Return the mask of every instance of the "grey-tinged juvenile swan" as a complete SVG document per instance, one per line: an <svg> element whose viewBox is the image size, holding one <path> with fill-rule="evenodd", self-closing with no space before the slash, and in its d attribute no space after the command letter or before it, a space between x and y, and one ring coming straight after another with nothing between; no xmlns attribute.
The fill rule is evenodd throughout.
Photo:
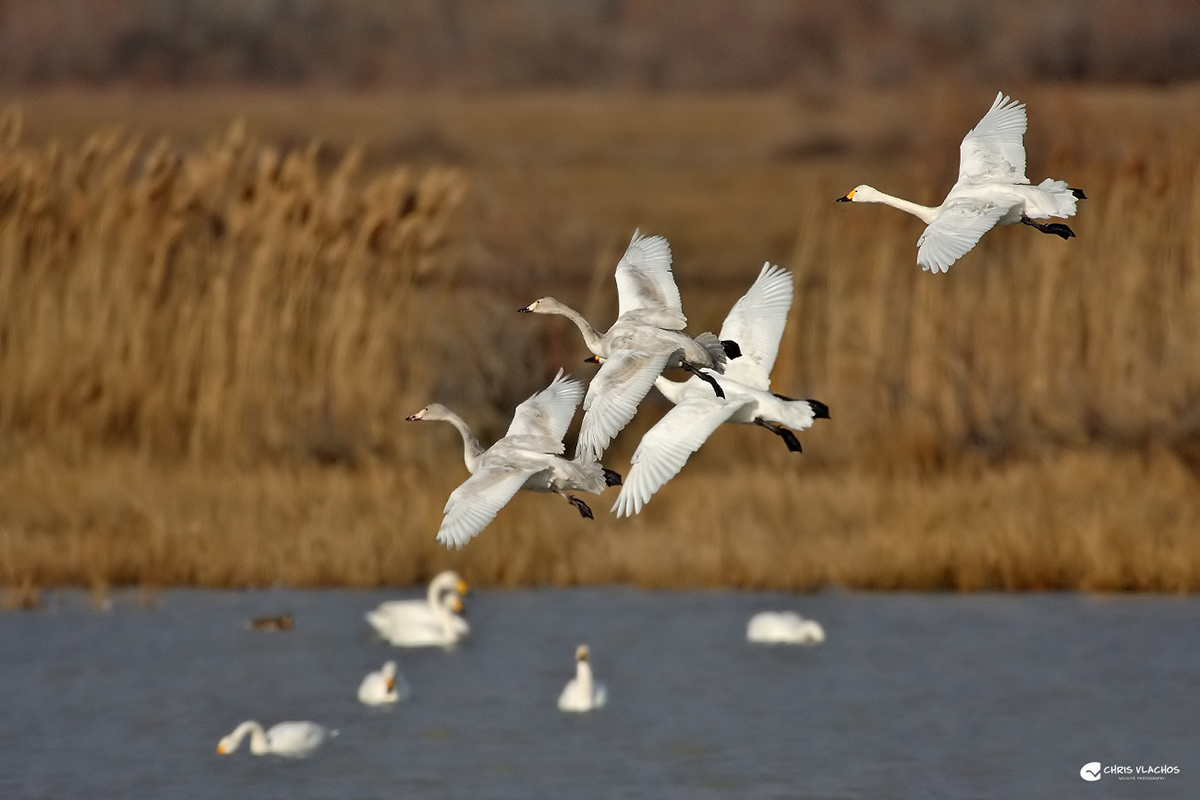
<svg viewBox="0 0 1200 800"><path fill-rule="evenodd" d="M958 179L940 206L929 207L886 194L866 185L858 186L836 201L884 203L919 217L928 225L918 240L918 263L925 271L946 272L953 263L975 246L981 237L994 226L1021 223L1068 240L1076 235L1067 225L1059 223L1044 224L1033 221L1041 218L1074 216L1078 199L1086 199L1085 193L1060 180L1046 179L1036 186L1031 185L1025 174L1026 158L1022 139L1027 127L1026 106L998 92L992 107L961 142Z"/></svg>
<svg viewBox="0 0 1200 800"><path fill-rule="evenodd" d="M640 403L664 368L681 367L708 383L717 396L722 396L722 388L709 376L699 371L704 367L722 373L727 359L739 353L736 342L723 342L707 331L694 338L683 332L687 322L671 270L671 251L666 239L660 236L643 236L637 230L616 268L619 309L618 318L604 335L599 333L582 315L551 297L541 298L518 310L525 313L555 314L567 317L578 327L594 359L603 365L589 385L575 457L599 459L613 438L631 421Z"/></svg>
<svg viewBox="0 0 1200 800"><path fill-rule="evenodd" d="M714 377L724 390L724 398L715 397L708 387L693 378L681 383L659 377L654 384L676 406L645 434L632 458L632 464L613 509L617 516L632 516L640 511L653 494L682 469L688 459L723 422L762 426L783 439L790 451L801 452L800 443L789 429L802 430L811 426L816 418L829 418L828 406L816 400L795 400L770 392L770 375L792 302L793 280L790 272L765 263L753 286L734 304L721 329L720 338L739 341L742 355L729 361L724 374Z"/></svg>
<svg viewBox="0 0 1200 800"><path fill-rule="evenodd" d="M408 417L408 421L443 420L455 425L463 438L465 463L472 476L451 493L444 510L445 515L436 538L444 545L460 548L489 524L503 506L521 489L555 493L569 501L586 518L592 518L592 511L582 500L566 493L574 489L599 495L607 486L620 484L620 475L603 467L593 458L563 459L564 446L562 440L583 394L582 384L566 377L561 368L550 385L519 405L506 435L485 451L462 419L441 404L433 404Z"/></svg>

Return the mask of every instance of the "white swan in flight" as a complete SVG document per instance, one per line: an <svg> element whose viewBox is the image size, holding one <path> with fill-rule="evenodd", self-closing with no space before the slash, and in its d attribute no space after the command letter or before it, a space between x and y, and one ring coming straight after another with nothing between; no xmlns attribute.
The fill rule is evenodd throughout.
<svg viewBox="0 0 1200 800"><path fill-rule="evenodd" d="M330 738L337 735L337 731L332 731L314 722L302 721L281 722L266 730L256 721L247 721L240 724L232 733L221 739L217 746L217 752L223 755L230 754L237 750L246 734L250 734L250 751L254 756L271 754L296 758L309 756Z"/></svg>
<svg viewBox="0 0 1200 800"><path fill-rule="evenodd" d="M829 418L828 406L816 400L794 400L770 392L770 376L793 298L793 279L790 272L765 263L752 287L734 304L721 329L720 338L739 342L742 355L728 362L724 375L712 376L723 388L725 397L717 397L702 383L693 378L681 383L659 377L654 384L675 406L642 438L613 509L617 517L638 514L654 493L681 470L689 458L721 424L726 422L761 426L781 437L790 451L801 452L800 443L789 429L802 430L809 428L817 418Z"/></svg>
<svg viewBox="0 0 1200 800"><path fill-rule="evenodd" d="M444 570L437 575L430 581L425 600L393 600L384 602L366 614L366 618L381 635L397 626L407 623L427 625L432 624L439 619L438 606L442 604L446 595L450 593L457 593L461 598L469 593L469 585L454 570Z"/></svg>
<svg viewBox="0 0 1200 800"><path fill-rule="evenodd" d="M470 627L465 618L465 608L461 598L455 591L449 591L440 596L431 616L427 618L421 615L407 616L390 616L378 615L374 609L365 616L381 638L395 646L406 647L451 647L470 633Z"/></svg>
<svg viewBox="0 0 1200 800"><path fill-rule="evenodd" d="M508 501L521 489L556 493L574 505L584 518L592 518L592 511L582 500L566 492L576 490L599 494L608 486L620 484L620 475L601 466L595 458L584 456L571 460L562 457L564 436L583 393L582 385L559 371L551 384L519 405L506 435L485 451L462 419L441 405L433 404L408 417L409 421L434 419L450 422L459 430L464 442L464 457L471 477L451 493L444 510L445 515L436 538L445 546L459 548L485 528Z"/></svg>
<svg viewBox="0 0 1200 800"><path fill-rule="evenodd" d="M618 318L605 334L600 334L582 315L551 297L544 297L518 310L524 313L556 314L567 317L579 328L590 352L603 364L588 387L575 457L598 460L615 436L632 420L639 404L664 369L678 366L702 378L719 397L723 391L716 382L699 370L704 367L723 373L726 360L738 352L735 342L724 343L711 333L703 333L694 338L683 332L687 322L671 270L671 251L666 239L660 236L643 236L637 230L615 270L619 303Z"/></svg>
<svg viewBox="0 0 1200 800"><path fill-rule="evenodd" d="M589 659L590 651L587 645L580 645L576 652L576 677L569 681L559 696L558 709L565 712L585 712L603 707L606 703L607 693L605 685L594 680Z"/></svg>
<svg viewBox="0 0 1200 800"><path fill-rule="evenodd" d="M747 640L754 643L775 644L817 644L825 641L825 632L818 622L805 619L795 612L761 612L752 616L747 627Z"/></svg>
<svg viewBox="0 0 1200 800"><path fill-rule="evenodd" d="M363 679L359 687L357 695L360 702L367 705L376 706L389 705L408 698L410 694L410 688L403 675L397 674L397 666L395 662L388 660L379 670L368 673Z"/></svg>
<svg viewBox="0 0 1200 800"><path fill-rule="evenodd" d="M994 226L1023 223L1043 232L1069 239L1076 235L1065 223L1037 223L1036 219L1074 216L1078 199L1086 199L1085 193L1060 180L1046 179L1034 187L1025 176L1026 160L1022 139L1027 127L1026 106L998 92L992 107L961 142L958 179L940 206L930 207L892 196L866 185L859 185L837 201L884 203L917 216L928 225L918 240L918 263L925 271L946 272L953 263L975 246L981 237Z"/></svg>

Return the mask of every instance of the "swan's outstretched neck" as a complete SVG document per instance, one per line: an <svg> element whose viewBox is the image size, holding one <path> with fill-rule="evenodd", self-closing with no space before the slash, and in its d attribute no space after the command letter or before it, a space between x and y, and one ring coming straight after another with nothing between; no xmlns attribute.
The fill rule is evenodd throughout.
<svg viewBox="0 0 1200 800"><path fill-rule="evenodd" d="M598 355L604 355L598 350L602 336L580 313L562 303L558 303L553 313L561 315L572 321L581 332L589 350Z"/></svg>
<svg viewBox="0 0 1200 800"><path fill-rule="evenodd" d="M459 432L463 440L464 448L464 461L469 471L473 474L477 468L479 460L485 449L474 436L466 422L462 418L451 412L447 412L444 417L446 421L453 425Z"/></svg>
<svg viewBox="0 0 1200 800"><path fill-rule="evenodd" d="M916 216L926 223L932 223L939 213L939 208L922 205L902 198L893 196L873 188L865 186L856 190L854 197L854 202L870 202L883 203Z"/></svg>

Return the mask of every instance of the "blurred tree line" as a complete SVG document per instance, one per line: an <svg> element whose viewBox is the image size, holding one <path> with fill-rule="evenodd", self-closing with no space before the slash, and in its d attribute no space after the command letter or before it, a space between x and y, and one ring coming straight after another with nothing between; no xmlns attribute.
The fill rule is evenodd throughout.
<svg viewBox="0 0 1200 800"><path fill-rule="evenodd" d="M1032 79L1123 82L1165 82L1200 78L1200 4L1192 0L1016 0L1001 4L962 0L405 0L10 0L0 5L0 84L14 87L56 84L100 85L118 83L173 85L269 84L347 89L556 87L691 90L797 87L802 89L891 84L948 74L962 80L996 83Z"/></svg>

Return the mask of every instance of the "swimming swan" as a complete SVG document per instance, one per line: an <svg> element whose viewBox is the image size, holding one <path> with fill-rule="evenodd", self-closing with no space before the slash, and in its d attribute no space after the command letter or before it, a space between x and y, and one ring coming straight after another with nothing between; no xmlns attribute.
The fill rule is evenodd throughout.
<svg viewBox="0 0 1200 800"><path fill-rule="evenodd" d="M681 470L689 458L723 422L758 425L781 437L790 451L801 452L801 445L789 428L800 431L811 427L815 419L829 417L828 406L816 400L794 400L770 392L770 375L792 302L793 278L790 272L765 263L753 286L734 304L721 329L720 338L736 340L741 346L741 356L728 362L724 375L712 376L724 389L725 399L717 397L695 378L679 383L659 376L654 385L676 406L645 434L633 456L631 468L612 510L618 517L637 515L655 492Z"/></svg>
<svg viewBox="0 0 1200 800"><path fill-rule="evenodd" d="M944 272L959 258L973 248L982 236L994 226L1023 223L1043 232L1069 239L1076 235L1067 225L1059 223L1043 224L1033 220L1050 217L1070 217L1075 214L1078 200L1086 199L1085 193L1060 180L1048 179L1034 187L1025 176L1026 160L1022 139L1027 127L1026 106L998 92L992 107L961 142L959 177L940 207L928 207L886 194L866 185L858 186L836 201L884 203L917 216L928 225L918 240L918 263L925 271Z"/></svg>
<svg viewBox="0 0 1200 800"><path fill-rule="evenodd" d="M566 492L576 490L599 494L608 486L620 483L620 475L603 467L593 458L578 457L573 460L563 459L563 439L583 392L582 385L559 371L551 384L519 405L506 435L485 451L464 421L440 404L432 404L406 419L413 421L434 419L448 421L458 429L464 441L464 457L471 477L451 493L444 510L445 515L436 537L443 545L460 548L489 524L503 506L520 490L556 493L575 506L583 518L592 518L592 511L582 500Z"/></svg>
<svg viewBox="0 0 1200 800"><path fill-rule="evenodd" d="M337 735L337 731L331 731L316 723L305 721L292 721L279 723L265 731L257 721L247 721L240 724L232 733L220 740L217 746L217 752L223 755L230 754L237 750L246 734L250 734L250 752L254 755L272 754L296 758L309 756L319 748L327 739Z"/></svg>
<svg viewBox="0 0 1200 800"><path fill-rule="evenodd" d="M368 673L363 679L359 687L357 696L360 702L367 705L378 706L390 704L407 699L410 693L410 688L405 678L397 673L396 663L388 660L379 670Z"/></svg>
<svg viewBox="0 0 1200 800"><path fill-rule="evenodd" d="M630 421L659 374L666 368L680 367L705 380L719 397L723 393L718 383L698 370L705 367L723 373L726 360L738 352L736 343L723 343L710 332L693 338L682 331L688 322L682 311L679 293L671 272L671 249L662 236L643 236L637 230L615 270L619 303L618 318L605 334L600 334L582 315L553 298L545 296L518 310L523 313L555 314L567 317L578 327L595 360L604 364L589 384L575 457L598 460L613 439Z"/></svg>
<svg viewBox="0 0 1200 800"><path fill-rule="evenodd" d="M590 651L587 645L580 645L576 652L576 677L567 683L558 699L558 709L565 712L584 712L603 707L606 702L606 687L601 683L594 681L589 659Z"/></svg>
<svg viewBox="0 0 1200 800"><path fill-rule="evenodd" d="M366 618L377 631L392 629L396 625L411 621L422 624L430 624L437 620L437 606L443 602L444 595L453 592L463 597L469 593L469 585L453 570L445 570L434 577L428 585L426 600L395 600L383 602L373 610L367 613Z"/></svg>
<svg viewBox="0 0 1200 800"><path fill-rule="evenodd" d="M805 619L795 612L760 612L750 619L747 629L747 638L749 642L772 644L817 644L825 641L825 632L818 622Z"/></svg>
<svg viewBox="0 0 1200 800"><path fill-rule="evenodd" d="M463 617L465 610L461 597L453 590L440 595L429 617L421 615L381 615L375 610L367 613L366 617L379 636L394 646L407 647L449 647L466 637L470 631L470 626Z"/></svg>

